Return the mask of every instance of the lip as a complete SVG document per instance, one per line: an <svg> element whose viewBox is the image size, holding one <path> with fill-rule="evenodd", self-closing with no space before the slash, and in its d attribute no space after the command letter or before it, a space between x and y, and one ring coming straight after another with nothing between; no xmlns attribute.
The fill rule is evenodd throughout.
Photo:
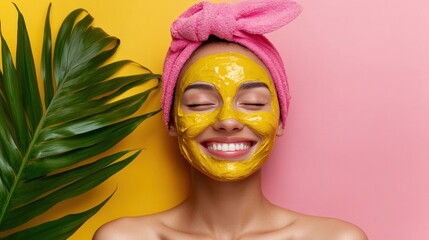
<svg viewBox="0 0 429 240"><path fill-rule="evenodd" d="M212 138L204 140L205 141L200 142L200 146L202 147L203 151L212 156L219 159L230 161L239 161L246 160L249 155L254 151L254 147L257 143L257 141L251 139L238 137L215 137L217 138Z"/></svg>

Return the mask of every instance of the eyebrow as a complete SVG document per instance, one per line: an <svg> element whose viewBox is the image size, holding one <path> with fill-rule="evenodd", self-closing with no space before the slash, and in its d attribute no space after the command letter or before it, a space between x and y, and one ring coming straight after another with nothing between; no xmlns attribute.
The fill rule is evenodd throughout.
<svg viewBox="0 0 429 240"><path fill-rule="evenodd" d="M196 84L192 84L186 87L187 88L183 91L185 92L192 89L209 90L213 90L215 89L214 86L206 84L200 83L194 83Z"/></svg>
<svg viewBox="0 0 429 240"><path fill-rule="evenodd" d="M263 87L268 89L268 87L265 83L261 82L246 82L241 85L239 89L244 90L256 88Z"/></svg>
<svg viewBox="0 0 429 240"><path fill-rule="evenodd" d="M256 88L263 87L268 89L268 87L265 83L261 82L246 82L242 84L239 89L242 90L246 90ZM192 89L207 90L215 90L214 86L206 84L200 83L195 83L185 87L187 88L183 91L185 92Z"/></svg>

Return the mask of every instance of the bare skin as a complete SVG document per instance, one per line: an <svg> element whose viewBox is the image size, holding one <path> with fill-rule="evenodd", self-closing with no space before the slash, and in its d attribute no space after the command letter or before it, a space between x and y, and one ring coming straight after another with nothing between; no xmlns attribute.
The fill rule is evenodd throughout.
<svg viewBox="0 0 429 240"><path fill-rule="evenodd" d="M122 218L108 223L98 230L94 237L95 240L132 240L136 239L171 240L264 240L348 240L367 240L366 236L360 229L353 225L339 220L305 215L287 210L273 205L264 197L260 190L260 173L258 172L243 180L236 182L219 182L212 180L195 170L193 174L194 192L182 204L170 210L150 216Z"/></svg>
<svg viewBox="0 0 429 240"><path fill-rule="evenodd" d="M191 172L192 176L191 192L189 197L178 206L164 212L147 216L122 218L103 225L94 236L93 240L138 240L142 239L157 240L274 240L367 240L366 235L357 227L341 220L311 216L298 213L273 205L266 199L261 190L261 175L260 170L241 180L235 181L217 181L193 168ZM258 61L257 57L245 48L234 44L216 43L208 45L197 51L189 61L188 65L197 59L213 53L232 51L242 53ZM220 133L234 135L246 130L246 126L235 120L228 119L217 123L206 130L204 134L213 135ZM276 132L278 136L284 134L280 125ZM177 134L175 128L171 127L170 132L173 136Z"/></svg>

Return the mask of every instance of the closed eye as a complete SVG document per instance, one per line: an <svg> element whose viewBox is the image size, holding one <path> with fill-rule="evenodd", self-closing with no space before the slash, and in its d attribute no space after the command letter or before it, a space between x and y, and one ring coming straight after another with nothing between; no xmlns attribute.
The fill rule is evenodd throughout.
<svg viewBox="0 0 429 240"><path fill-rule="evenodd" d="M190 104L186 104L187 108L191 109L189 110L199 111L203 111L211 109L211 108L216 105L213 103L192 103Z"/></svg>
<svg viewBox="0 0 429 240"><path fill-rule="evenodd" d="M267 104L266 103L262 103L258 102L252 103L248 102L250 103L242 103L240 104L242 108L247 110L254 111L262 110L262 109L266 108Z"/></svg>
<svg viewBox="0 0 429 240"><path fill-rule="evenodd" d="M192 108L193 107L206 106L215 105L212 103L196 103L192 104L188 104L185 106L190 107Z"/></svg>
<svg viewBox="0 0 429 240"><path fill-rule="evenodd" d="M263 103L242 103L242 105L249 106L264 106L267 104Z"/></svg>

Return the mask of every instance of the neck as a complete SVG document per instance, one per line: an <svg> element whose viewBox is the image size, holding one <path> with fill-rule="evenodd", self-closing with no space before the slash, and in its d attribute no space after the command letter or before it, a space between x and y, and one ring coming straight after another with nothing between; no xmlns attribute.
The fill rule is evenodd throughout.
<svg viewBox="0 0 429 240"><path fill-rule="evenodd" d="M259 216L264 210L266 206L270 204L263 195L261 189L261 177L259 171L248 177L242 180L223 182L214 180L195 170L192 171L192 191L186 203L191 213L190 220L196 224L215 234L223 235L227 234L232 235L236 233L244 231L258 220L255 216Z"/></svg>

